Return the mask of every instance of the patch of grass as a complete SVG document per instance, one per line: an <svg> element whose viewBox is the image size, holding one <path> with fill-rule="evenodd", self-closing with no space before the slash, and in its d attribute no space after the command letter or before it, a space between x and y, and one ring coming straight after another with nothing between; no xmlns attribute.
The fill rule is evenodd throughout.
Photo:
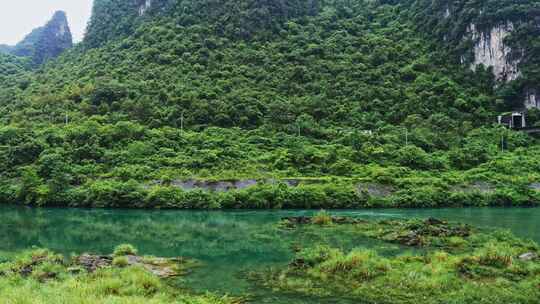
<svg viewBox="0 0 540 304"><path fill-rule="evenodd" d="M186 304L227 304L238 303L234 298L216 296L210 293L203 295L193 295L184 290L169 286L166 281L160 279L142 267L123 267L127 260L126 256L117 256L114 260L113 267L99 269L92 273L82 272L75 274L70 272L69 264L62 257L47 250L39 249L32 251L26 252L5 263L0 263L0 304L56 304L60 303L79 304L167 304L171 303Z"/></svg>
<svg viewBox="0 0 540 304"><path fill-rule="evenodd" d="M112 264L113 266L123 268L123 267L127 267L129 264L128 258L125 256L117 256L113 259Z"/></svg>
<svg viewBox="0 0 540 304"><path fill-rule="evenodd" d="M425 303L430 304L462 304L466 303L503 304L509 303L530 304L536 303L540 296L540 261L537 257L527 260L519 257L527 252L536 257L540 249L534 242L522 240L504 231L485 232L469 227L464 231L462 225L447 223L431 219L424 221L417 220L407 221L359 222L348 224L358 235L369 236L390 242L395 242L405 235L415 238L420 235L426 240L419 251L396 256L382 256L376 252L360 248L347 251L323 245L301 250L289 266L281 269L274 269L250 274L254 281L268 288L307 295L340 298L346 297L360 300L364 303L393 304Z"/></svg>

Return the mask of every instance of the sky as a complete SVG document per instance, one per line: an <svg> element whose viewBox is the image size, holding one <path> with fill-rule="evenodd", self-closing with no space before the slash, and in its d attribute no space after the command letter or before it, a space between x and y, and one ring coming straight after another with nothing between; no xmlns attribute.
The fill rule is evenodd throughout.
<svg viewBox="0 0 540 304"><path fill-rule="evenodd" d="M35 28L43 25L51 18L55 11L60 10L66 11L68 19L75 43L82 40L87 23L90 17L93 0L0 0L1 9L0 10L0 44L4 44L13 45L20 41Z"/></svg>

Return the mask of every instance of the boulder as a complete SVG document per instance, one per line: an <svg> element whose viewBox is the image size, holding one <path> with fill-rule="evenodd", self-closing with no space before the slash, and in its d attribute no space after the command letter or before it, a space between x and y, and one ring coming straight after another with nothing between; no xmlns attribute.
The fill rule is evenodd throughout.
<svg viewBox="0 0 540 304"><path fill-rule="evenodd" d="M181 267L177 267L186 260L180 258L173 258L169 259L167 258L145 257L134 255L125 255L128 262L128 266L139 266L151 273L162 278L166 278L181 275ZM75 258L73 262L75 267L72 267L73 271L77 271L77 267L80 267L89 272L94 272L99 269L113 266L113 256L106 256L98 255L84 254Z"/></svg>
<svg viewBox="0 0 540 304"><path fill-rule="evenodd" d="M532 252L528 252L528 253L521 254L518 258L523 261L531 261L537 259L539 257L538 254Z"/></svg>
<svg viewBox="0 0 540 304"><path fill-rule="evenodd" d="M98 269L110 266L112 265L113 258L110 256L94 255L86 254L82 254L74 259L74 263L79 266L85 269L89 272L94 272Z"/></svg>

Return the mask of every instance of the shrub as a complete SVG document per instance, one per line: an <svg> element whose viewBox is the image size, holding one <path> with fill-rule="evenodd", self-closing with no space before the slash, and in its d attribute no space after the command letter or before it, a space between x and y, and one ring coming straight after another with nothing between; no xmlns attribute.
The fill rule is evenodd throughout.
<svg viewBox="0 0 540 304"><path fill-rule="evenodd" d="M313 267L323 262L336 257L337 256L342 255L341 251L327 246L320 245L313 248L307 248L297 253L296 258L296 263L293 263L293 265L305 267Z"/></svg>
<svg viewBox="0 0 540 304"><path fill-rule="evenodd" d="M142 207L144 203L145 191L138 182L131 180L127 182L123 182L114 180L97 180L90 184L89 186L85 185L88 189L87 193L86 202L95 207L121 207L125 208Z"/></svg>
<svg viewBox="0 0 540 304"><path fill-rule="evenodd" d="M338 255L322 263L319 268L321 272L328 274L349 277L362 281L370 280L385 273L391 269L390 262L387 260L378 256L375 252L367 250L354 250L346 255Z"/></svg>
<svg viewBox="0 0 540 304"><path fill-rule="evenodd" d="M331 225L332 223L332 218L330 214L324 210L322 210L318 212L312 219L313 224L324 226L325 225Z"/></svg>
<svg viewBox="0 0 540 304"><path fill-rule="evenodd" d="M115 256L112 263L113 266L123 268L123 267L127 267L129 265L129 261L127 257L125 256Z"/></svg>
<svg viewBox="0 0 540 304"><path fill-rule="evenodd" d="M397 159L400 164L407 167L414 169L426 169L430 167L431 161L430 155L425 152L422 148L410 145L403 147L397 151Z"/></svg>
<svg viewBox="0 0 540 304"><path fill-rule="evenodd" d="M138 250L133 246L129 244L121 244L114 249L113 255L116 257L130 255L136 255L138 252Z"/></svg>
<svg viewBox="0 0 540 304"><path fill-rule="evenodd" d="M169 186L155 186L150 190L146 199L146 206L151 207L173 208L177 208L182 207L183 203L183 192L181 189Z"/></svg>

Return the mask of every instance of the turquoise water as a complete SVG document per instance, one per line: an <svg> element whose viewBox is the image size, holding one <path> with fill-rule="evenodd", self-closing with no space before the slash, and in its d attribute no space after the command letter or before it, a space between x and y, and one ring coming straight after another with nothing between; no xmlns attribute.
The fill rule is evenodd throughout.
<svg viewBox="0 0 540 304"><path fill-rule="evenodd" d="M0 253L7 254L21 251L35 246L48 248L66 254L87 252L108 254L119 243L129 243L135 245L141 253L159 256L186 256L201 260L203 265L184 279L183 285L198 292L211 291L236 295L253 294L253 301L257 303L331 303L331 299L309 299L264 292L253 287L244 277L245 272L268 267L284 265L292 258L294 249L321 243L327 243L346 249L357 247L376 248L380 253L390 255L403 252L404 248L356 236L345 231L330 229L283 231L274 225L284 216L310 215L314 211L240 211L236 212L216 211L170 211L79 209L36 209L16 207L0 207ZM510 229L519 236L540 242L540 208L528 209L513 209L478 208L474 209L427 209L346 211L336 211L331 213L366 218L387 218L434 217L473 224L477 226ZM334 300L335 303L347 303L342 300Z"/></svg>

